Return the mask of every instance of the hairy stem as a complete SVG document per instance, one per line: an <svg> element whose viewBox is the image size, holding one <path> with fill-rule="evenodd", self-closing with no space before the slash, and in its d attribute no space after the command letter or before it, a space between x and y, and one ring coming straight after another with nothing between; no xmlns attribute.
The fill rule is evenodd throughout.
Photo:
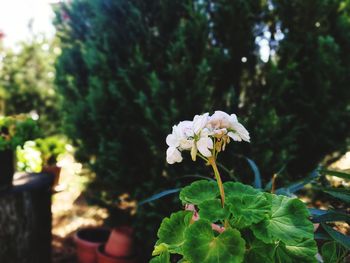
<svg viewBox="0 0 350 263"><path fill-rule="evenodd" d="M224 206L225 200L225 196L223 184L221 179L220 174L218 170L216 162L214 157L209 157L208 160L209 164L212 166L215 176L219 189L221 198L221 203L223 208Z"/></svg>

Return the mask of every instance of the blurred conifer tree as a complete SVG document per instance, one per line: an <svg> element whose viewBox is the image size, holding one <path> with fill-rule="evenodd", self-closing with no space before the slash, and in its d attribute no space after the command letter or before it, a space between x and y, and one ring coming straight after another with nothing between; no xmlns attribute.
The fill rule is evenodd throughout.
<svg viewBox="0 0 350 263"><path fill-rule="evenodd" d="M62 47L62 52L57 64L57 81L59 92L63 95L66 130L78 147L77 156L90 165L97 174L92 190L106 203L112 204L120 193L129 192L132 198L140 200L152 194L175 185L174 178L194 170L196 166L190 161L186 161L186 165L168 167L165 161L165 137L171 130L171 126L180 120L192 118L194 114L220 109L237 113L251 133L252 141L251 145L238 145L231 147L232 153L244 154L256 161L266 181L285 164L286 180L294 180L310 171L329 154L345 152L349 132L350 71L350 22L348 1L332 0L261 1L255 0L196 0L76 0L57 8L56 26ZM153 227L158 224L153 220L174 207L157 202L157 214L139 210L145 227ZM244 165L237 165L233 154L222 162L233 167L243 181L252 181L252 175ZM263 47L267 48L267 54L261 52Z"/></svg>

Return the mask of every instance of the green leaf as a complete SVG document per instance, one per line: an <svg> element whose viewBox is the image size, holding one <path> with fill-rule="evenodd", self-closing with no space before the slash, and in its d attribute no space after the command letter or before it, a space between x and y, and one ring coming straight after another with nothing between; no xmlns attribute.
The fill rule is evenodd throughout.
<svg viewBox="0 0 350 263"><path fill-rule="evenodd" d="M263 193L257 193L253 195L247 194L242 192L238 195L232 195L228 197L226 203L229 207L232 214L233 214L233 218L231 221L232 225L238 228L244 228L249 226L253 224L253 223L257 223L263 220L271 210L271 203L267 199Z"/></svg>
<svg viewBox="0 0 350 263"><path fill-rule="evenodd" d="M170 263L170 254L167 250L166 252L164 252L157 256L152 258L150 262L151 263Z"/></svg>
<svg viewBox="0 0 350 263"><path fill-rule="evenodd" d="M255 239L250 245L249 243L249 247L245 256L245 261L243 262L253 262L274 263L274 258L275 248L276 246L272 244L267 244L257 239Z"/></svg>
<svg viewBox="0 0 350 263"><path fill-rule="evenodd" d="M321 223L322 226L325 231L336 241L340 244L342 245L349 250L350 250L350 237L343 234L335 230L331 227L323 223Z"/></svg>
<svg viewBox="0 0 350 263"><path fill-rule="evenodd" d="M350 180L350 173L347 173L339 171L329 170L325 169L321 169L320 172L321 173L325 175L335 176L341 178L345 179Z"/></svg>
<svg viewBox="0 0 350 263"><path fill-rule="evenodd" d="M193 213L188 211L180 211L175 213L174 213L168 218L163 219L157 234L159 239L157 242L157 245L164 243L168 246L169 252L176 253L182 253L182 246L184 242L184 234L187 227L189 226Z"/></svg>
<svg viewBox="0 0 350 263"><path fill-rule="evenodd" d="M224 186L225 194L226 198L230 197L231 196L239 196L242 194L255 196L256 194L260 193L260 191L248 185L245 185L241 183L235 182L227 182L223 184Z"/></svg>
<svg viewBox="0 0 350 263"><path fill-rule="evenodd" d="M164 252L168 251L168 247L167 244L163 243L161 243L157 245L154 248L153 253L152 251L152 256L154 256L162 254Z"/></svg>
<svg viewBox="0 0 350 263"><path fill-rule="evenodd" d="M191 262L199 263L225 263L223 262L238 263L243 262L245 250L245 241L241 237L240 232L231 228L227 229L219 235L215 236L210 223L208 220L200 219L188 228L185 234L186 240L183 249L184 256Z"/></svg>
<svg viewBox="0 0 350 263"><path fill-rule="evenodd" d="M272 205L271 210L266 219L259 223L252 226L252 230L255 236L266 243L270 243L281 240L287 244L304 239L313 239L313 225L309 219L308 220L309 213L304 203L297 199L265 193L268 199L272 200Z"/></svg>
<svg viewBox="0 0 350 263"><path fill-rule="evenodd" d="M344 258L348 252L349 251L335 241L330 241L332 242L328 242L323 245L321 250L323 261L324 259L324 263L342 263L344 262Z"/></svg>
<svg viewBox="0 0 350 263"><path fill-rule="evenodd" d="M193 182L192 184L183 188L180 193L180 200L185 204L193 204L198 205L204 201L208 200L212 200L216 199L219 195L219 190L217 185L216 182L209 181L205 180L201 180L199 181Z"/></svg>
<svg viewBox="0 0 350 263"><path fill-rule="evenodd" d="M322 190L326 193L327 193L331 195L336 198L348 203L350 203L350 191L346 189L338 188L339 189L333 188L324 188L320 190Z"/></svg>
<svg viewBox="0 0 350 263"><path fill-rule="evenodd" d="M219 199L215 200L207 200L203 202L199 205L199 214L200 218L210 220L208 221L214 222L228 218L229 214L229 212L227 206L223 208Z"/></svg>
<svg viewBox="0 0 350 263"><path fill-rule="evenodd" d="M278 263L294 263L298 262L309 263L315 263L317 262L316 258L317 250L316 242L312 239L305 239L305 240L291 244L286 244L282 242L279 243L279 245L276 250L275 258L275 262Z"/></svg>

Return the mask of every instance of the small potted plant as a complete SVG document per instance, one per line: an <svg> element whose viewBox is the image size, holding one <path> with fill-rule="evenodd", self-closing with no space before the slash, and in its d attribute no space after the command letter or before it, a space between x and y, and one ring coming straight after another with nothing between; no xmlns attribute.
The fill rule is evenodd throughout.
<svg viewBox="0 0 350 263"><path fill-rule="evenodd" d="M39 128L36 121L30 118L25 115L18 115L14 116L4 116L0 117L0 188L6 188L12 185L13 176L15 171L15 151L18 146L23 146L26 141L37 138L40 134Z"/></svg>
<svg viewBox="0 0 350 263"><path fill-rule="evenodd" d="M79 263L97 263L97 249L100 245L104 244L108 239L110 235L110 231L108 228L98 227L88 227L80 229L75 233L74 238L77 250L77 258Z"/></svg>
<svg viewBox="0 0 350 263"><path fill-rule="evenodd" d="M121 226L113 228L106 244L102 244L98 247L97 252L98 263L136 263L136 259L134 251L133 238L133 229L128 226Z"/></svg>
<svg viewBox="0 0 350 263"><path fill-rule="evenodd" d="M36 148L41 152L42 162L42 172L51 173L54 175L54 180L53 187L57 186L59 182L61 167L57 166L58 159L60 155L64 154L66 151L66 143L64 139L60 137L56 136L49 136L51 137L42 138L35 140Z"/></svg>
<svg viewBox="0 0 350 263"><path fill-rule="evenodd" d="M163 220L158 231L158 240L155 245L152 262L170 263L174 256L179 261L175 262L207 263L226 262L234 263L273 262L316 262L317 247L314 238L313 225L309 218L310 214L304 203L298 199L266 192L238 182L222 182L217 163L218 155L223 152L231 141L241 142L250 140L249 133L242 124L238 122L236 115L230 115L221 111L217 111L212 115L206 114L196 115L192 121L184 121L174 126L171 134L165 139L168 146L166 159L169 164L179 163L183 160L182 151L189 151L193 161L200 160L213 169L214 180L204 180L196 181L182 189L179 196L186 210L176 212Z"/></svg>

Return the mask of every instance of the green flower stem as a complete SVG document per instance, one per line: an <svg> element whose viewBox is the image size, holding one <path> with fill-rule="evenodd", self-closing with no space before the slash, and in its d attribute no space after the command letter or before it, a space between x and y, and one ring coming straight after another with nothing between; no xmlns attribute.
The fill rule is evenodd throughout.
<svg viewBox="0 0 350 263"><path fill-rule="evenodd" d="M221 179L220 174L218 170L216 162L214 157L209 157L208 160L209 164L212 166L215 176L219 189L221 198L221 203L223 208L224 206L225 200L225 196L223 184Z"/></svg>

